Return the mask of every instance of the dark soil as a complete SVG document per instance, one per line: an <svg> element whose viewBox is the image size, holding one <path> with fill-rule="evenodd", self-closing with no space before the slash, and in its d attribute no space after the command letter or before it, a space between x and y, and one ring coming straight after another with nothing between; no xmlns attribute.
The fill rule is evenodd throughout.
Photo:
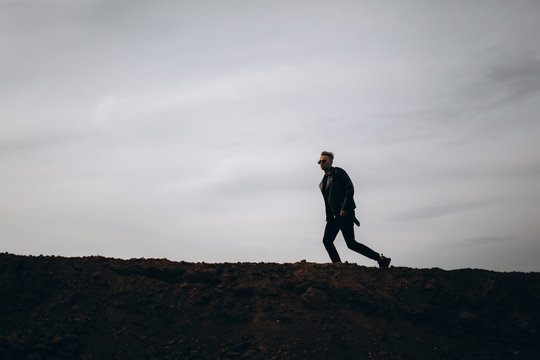
<svg viewBox="0 0 540 360"><path fill-rule="evenodd" d="M35 257L0 254L0 359L274 359L540 359L540 273L504 273L480 270L455 270L396 268L380 269L348 264L287 263L227 263L217 264L174 262L163 259L141 259L123 260L100 257L67 258L63 257Z"/></svg>

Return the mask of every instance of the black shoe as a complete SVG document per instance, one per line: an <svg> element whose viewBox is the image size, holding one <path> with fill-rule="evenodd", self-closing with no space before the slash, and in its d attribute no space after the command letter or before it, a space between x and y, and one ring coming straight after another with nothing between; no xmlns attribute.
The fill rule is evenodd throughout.
<svg viewBox="0 0 540 360"><path fill-rule="evenodd" d="M384 257L381 253L380 259L379 257L378 263L380 268L385 268L389 267L391 260L391 258Z"/></svg>

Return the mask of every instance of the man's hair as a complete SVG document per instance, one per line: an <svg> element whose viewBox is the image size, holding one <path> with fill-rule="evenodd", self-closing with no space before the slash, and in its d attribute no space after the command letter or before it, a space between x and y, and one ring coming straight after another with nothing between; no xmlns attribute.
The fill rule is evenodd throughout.
<svg viewBox="0 0 540 360"><path fill-rule="evenodd" d="M326 151L322 151L321 156L325 156L330 157L333 161L334 157L334 153L332 152Z"/></svg>

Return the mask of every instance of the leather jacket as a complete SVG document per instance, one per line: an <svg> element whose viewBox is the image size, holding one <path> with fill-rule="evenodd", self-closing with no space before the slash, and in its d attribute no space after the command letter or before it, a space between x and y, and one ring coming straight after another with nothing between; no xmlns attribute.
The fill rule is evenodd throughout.
<svg viewBox="0 0 540 360"><path fill-rule="evenodd" d="M358 225L360 224L354 215L354 209L357 208L353 198L354 192L354 186L346 171L338 167L331 167L327 178L325 190L323 189L324 177L319 186L322 194L325 199L326 219L327 221L332 218L336 218L340 216L340 211L343 210L346 212L346 217L351 218Z"/></svg>

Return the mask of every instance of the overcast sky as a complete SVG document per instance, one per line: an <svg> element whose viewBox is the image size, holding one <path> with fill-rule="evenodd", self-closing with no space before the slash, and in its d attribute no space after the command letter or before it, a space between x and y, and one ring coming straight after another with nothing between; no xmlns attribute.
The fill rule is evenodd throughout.
<svg viewBox="0 0 540 360"><path fill-rule="evenodd" d="M334 165L344 168L353 180L360 228L356 228L356 239L393 259L392 266L454 268L472 267L503 271L540 271L540 1L442 1L238 1L0 0L0 250L18 254L75 256L98 255L123 258L151 257L210 262L259 262L330 261L322 243L324 204L318 186L323 174L316 163L322 150L335 151ZM376 263L346 248L341 233L335 241L342 260L373 267Z"/></svg>

